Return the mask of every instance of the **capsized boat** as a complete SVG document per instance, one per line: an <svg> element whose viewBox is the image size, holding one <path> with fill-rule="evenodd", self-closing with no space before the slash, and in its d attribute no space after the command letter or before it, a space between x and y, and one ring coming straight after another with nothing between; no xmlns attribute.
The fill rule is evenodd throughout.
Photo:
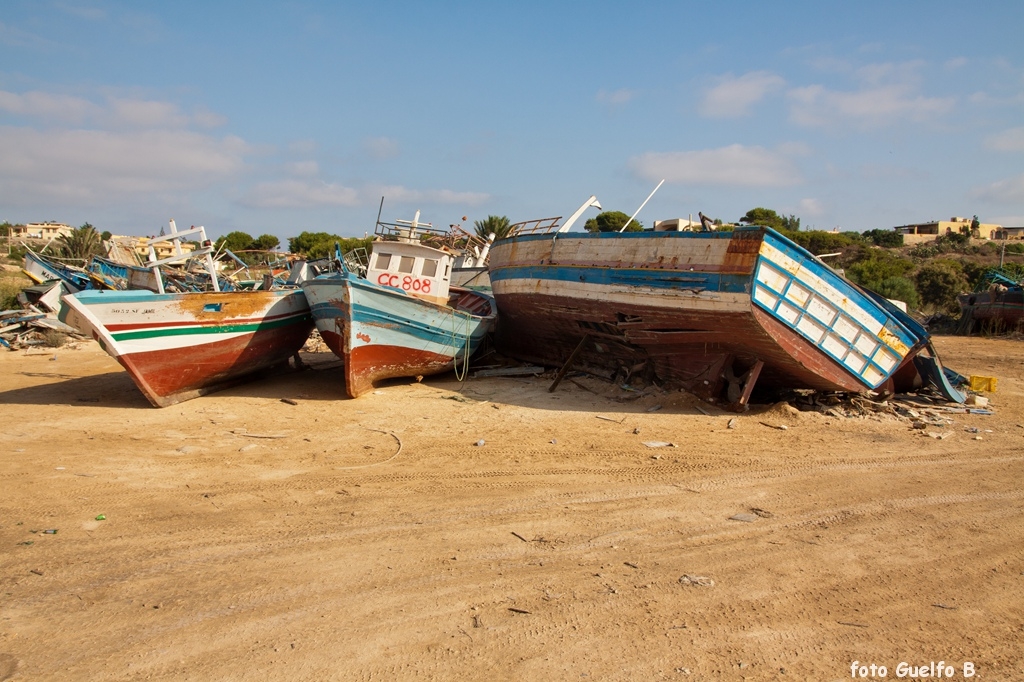
<svg viewBox="0 0 1024 682"><path fill-rule="evenodd" d="M883 393L916 388L931 381L953 401L965 398L946 380L925 328L888 301L849 282L809 252L769 227L740 227L720 232L707 223L694 230L692 221L663 221L655 230L615 233L569 233L569 229L586 207L597 203L593 196L562 226L557 219L517 224L509 238L496 241L490 253L490 277L500 317L494 340L499 351L522 360L561 368L571 358L574 367L621 378L642 375L681 387L707 400L741 408L747 404L756 385L758 390L812 389L830 391Z"/></svg>
<svg viewBox="0 0 1024 682"><path fill-rule="evenodd" d="M364 266L351 267L352 258L340 258L341 272L314 278L302 283L320 334L327 346L344 362L346 392L352 399L371 390L377 381L389 378L433 375L453 369L465 371L472 356L493 326L496 313L493 299L487 293L451 285L454 251L443 243L450 234L419 221L418 211L414 220L383 223L378 219L371 251Z"/></svg>
<svg viewBox="0 0 1024 682"><path fill-rule="evenodd" d="M304 293L299 287L248 291L220 291L212 260L208 258L210 291L172 292L141 290L89 290L64 296L60 319L95 340L125 368L145 397L156 407L168 406L236 384L260 370L285 363L301 349L314 325ZM175 239L198 233L205 246L188 256L208 257L211 249L203 227L177 232L171 226ZM149 267L156 272L160 264L149 263ZM157 275L158 285L162 288L162 279Z"/></svg>

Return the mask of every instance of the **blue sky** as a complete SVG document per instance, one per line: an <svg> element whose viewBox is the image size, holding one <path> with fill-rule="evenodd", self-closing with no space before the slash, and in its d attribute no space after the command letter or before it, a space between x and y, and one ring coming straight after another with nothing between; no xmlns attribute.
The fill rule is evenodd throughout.
<svg viewBox="0 0 1024 682"><path fill-rule="evenodd" d="M515 221L569 214L593 193L606 209L632 214L662 178L666 181L637 217L642 223L703 213L732 222L759 205L799 217L805 228L863 230L976 214L984 222L1024 226L1024 2L1001 2L555 2L153 2L5 0L0 5L0 220L89 223L117 234L154 234L173 217L180 226L205 224L211 237L237 230L287 239L307 229L355 237L372 230L382 195L384 220L413 217L441 225L504 215Z"/></svg>

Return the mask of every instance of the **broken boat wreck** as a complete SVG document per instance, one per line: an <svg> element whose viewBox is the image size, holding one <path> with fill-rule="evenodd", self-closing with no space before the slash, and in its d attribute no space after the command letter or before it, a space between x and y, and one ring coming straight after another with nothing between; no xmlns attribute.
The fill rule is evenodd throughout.
<svg viewBox="0 0 1024 682"><path fill-rule="evenodd" d="M590 370L605 376L645 374L668 385L683 388L707 400L742 408L754 393L796 389L884 394L911 391L929 383L951 400L962 402L964 397L949 383L924 327L887 300L848 281L814 255L768 227L740 227L727 231L653 231L614 233L569 233L570 224L583 212L579 211L562 227L553 219L524 223L508 238L497 241L490 252L490 275L499 314L495 343L501 352L527 362Z"/></svg>

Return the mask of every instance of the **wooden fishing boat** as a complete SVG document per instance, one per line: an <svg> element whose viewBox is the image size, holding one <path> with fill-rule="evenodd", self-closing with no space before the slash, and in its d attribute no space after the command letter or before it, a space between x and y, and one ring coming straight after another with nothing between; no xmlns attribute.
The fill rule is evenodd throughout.
<svg viewBox="0 0 1024 682"><path fill-rule="evenodd" d="M580 210L564 226L549 218L544 230L526 229L544 221L517 225L512 237L497 241L490 253L490 275L500 318L495 337L498 350L521 360L558 367L570 361L577 367L626 378L641 375L683 388L711 401L741 407L747 404L756 385L759 391L803 388L827 391L886 392L918 386L933 376L952 399L964 399L943 377L926 329L883 298L850 283L816 257L769 227L741 227L726 231L649 231L626 233L568 233Z"/></svg>
<svg viewBox="0 0 1024 682"><path fill-rule="evenodd" d="M38 285L48 281L59 280L64 281L69 291L75 292L95 287L90 277L89 273L85 270L29 250L26 251L23 261L23 272Z"/></svg>
<svg viewBox="0 0 1024 682"><path fill-rule="evenodd" d="M984 279L980 289L971 293L959 295L958 300L961 310L960 332L967 334L978 331L989 333L1008 333L1020 330L1024 324L1024 290L1021 283L1010 278L999 272L992 271Z"/></svg>
<svg viewBox="0 0 1024 682"><path fill-rule="evenodd" d="M313 321L304 293L298 288L219 292L211 261L211 291L171 293L142 290L90 290L64 296L60 320L97 340L103 349L124 367L142 392L153 405L163 407L228 387L264 369L286 362L300 350L313 328ZM208 244L202 227L175 233L177 238L200 232L202 242Z"/></svg>
<svg viewBox="0 0 1024 682"><path fill-rule="evenodd" d="M344 266L346 259L339 258L343 270L335 274L320 276L302 283L319 332L325 343L344 363L347 395L354 398L371 390L377 381L390 378L433 375L454 369L465 372L470 359L492 327L496 314L493 299L485 293L465 288L451 286L453 251L441 243L446 234L419 220L418 212L414 220L383 223L378 220L371 252L364 270Z"/></svg>

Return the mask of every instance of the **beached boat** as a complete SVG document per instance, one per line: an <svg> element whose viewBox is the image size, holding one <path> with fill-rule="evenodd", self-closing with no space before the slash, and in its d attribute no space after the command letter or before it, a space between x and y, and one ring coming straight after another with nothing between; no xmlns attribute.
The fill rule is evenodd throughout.
<svg viewBox="0 0 1024 682"><path fill-rule="evenodd" d="M622 378L643 376L683 388L711 401L743 407L754 390L816 389L825 391L888 392L917 387L932 379L952 399L964 399L946 380L923 327L888 301L849 282L816 257L769 227L739 227L725 232L709 229L665 230L617 233L569 233L579 211L563 226L553 218L544 230L525 230L518 225L512 237L495 242L490 255L491 281L500 316L495 339L498 350L522 360L560 368L571 358L572 366ZM680 225L684 221L666 221L661 225Z"/></svg>
<svg viewBox="0 0 1024 682"><path fill-rule="evenodd" d="M313 320L304 293L298 288L219 292L211 261L211 291L162 293L145 290L90 290L64 296L60 320L93 338L126 369L138 387L154 406L163 407L228 387L247 378L256 372L286 362L300 350L313 328ZM201 227L174 233L177 238L198 233L206 245L205 232ZM198 256L208 255L201 249Z"/></svg>
<svg viewBox="0 0 1024 682"><path fill-rule="evenodd" d="M71 293L95 287L95 284L86 270L37 253L27 249L23 261L23 272L37 284L57 280L63 281Z"/></svg>
<svg viewBox="0 0 1024 682"><path fill-rule="evenodd" d="M987 333L1008 333L1020 330L1024 324L1024 290L1021 283L994 270L984 278L980 289L971 293L959 295L958 299L961 309L961 318L958 332L965 334L980 331Z"/></svg>
<svg viewBox="0 0 1024 682"><path fill-rule="evenodd" d="M302 283L319 332L325 343L344 363L347 395L354 398L371 390L376 381L391 378L433 375L453 369L465 371L471 357L492 327L495 317L494 301L487 294L470 289L451 286L453 251L441 243L446 233L418 221L418 212L415 220L392 223L377 222L376 237L363 274L346 265L351 260L339 258L343 270L337 273L317 277Z"/></svg>

